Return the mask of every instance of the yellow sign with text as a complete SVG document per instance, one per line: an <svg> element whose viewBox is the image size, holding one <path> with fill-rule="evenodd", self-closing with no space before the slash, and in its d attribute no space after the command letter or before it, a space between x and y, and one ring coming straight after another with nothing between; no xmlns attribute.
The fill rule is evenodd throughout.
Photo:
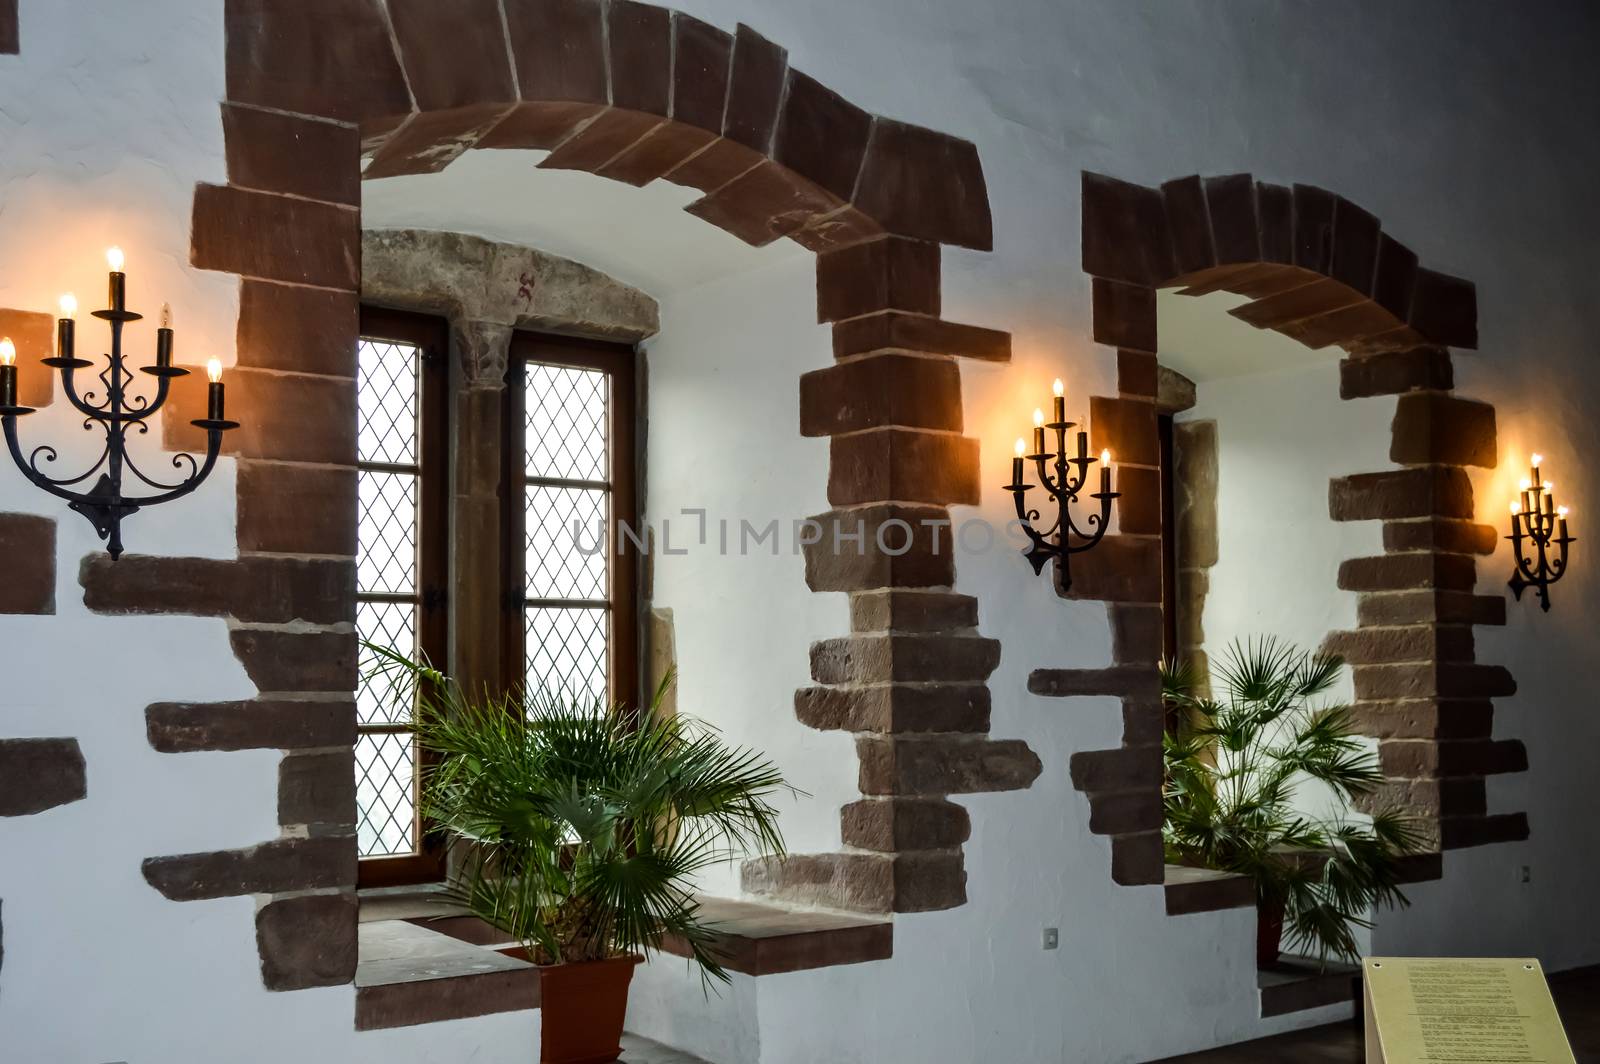
<svg viewBox="0 0 1600 1064"><path fill-rule="evenodd" d="M1367 1064L1576 1064L1542 969L1536 959L1379 958L1367 958L1363 965Z"/></svg>

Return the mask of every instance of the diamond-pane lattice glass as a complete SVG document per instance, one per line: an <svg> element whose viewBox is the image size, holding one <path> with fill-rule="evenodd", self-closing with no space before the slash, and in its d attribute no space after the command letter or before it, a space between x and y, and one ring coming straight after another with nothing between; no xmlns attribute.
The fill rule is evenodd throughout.
<svg viewBox="0 0 1600 1064"><path fill-rule="evenodd" d="M358 475L359 519L358 591L364 593L414 593L417 586L417 515L416 498L418 478L411 474L361 470Z"/></svg>
<svg viewBox="0 0 1600 1064"><path fill-rule="evenodd" d="M575 367L529 363L526 368L525 400L526 475L532 477L601 481L607 480L607 373Z"/></svg>
<svg viewBox="0 0 1600 1064"><path fill-rule="evenodd" d="M358 853L363 857L411 853L415 851L414 740L410 734L363 734L358 736L355 751L358 815Z"/></svg>
<svg viewBox="0 0 1600 1064"><path fill-rule="evenodd" d="M361 461L413 465L417 463L417 429L419 398L419 352L416 346L361 338L358 350L358 407L359 413L358 456Z"/></svg>
<svg viewBox="0 0 1600 1064"><path fill-rule="evenodd" d="M525 495L526 585L529 598L604 600L607 596L607 491L595 489L529 485Z"/></svg>
<svg viewBox="0 0 1600 1064"><path fill-rule="evenodd" d="M607 691L608 657L607 639L608 611L602 608L557 608L535 607L526 610L527 684L530 690L541 688L562 693L584 701L605 697Z"/></svg>
<svg viewBox="0 0 1600 1064"><path fill-rule="evenodd" d="M379 661L364 649L360 656L360 682L357 694L358 724L382 724L410 721L412 706L412 688L393 671L378 673L374 667ZM357 603L357 632L361 640L388 647L408 656L416 655L416 606L412 603L362 602Z"/></svg>

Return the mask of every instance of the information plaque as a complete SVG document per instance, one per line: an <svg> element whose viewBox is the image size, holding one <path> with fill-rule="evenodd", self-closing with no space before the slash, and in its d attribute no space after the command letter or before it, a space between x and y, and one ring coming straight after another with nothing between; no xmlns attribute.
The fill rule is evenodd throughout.
<svg viewBox="0 0 1600 1064"><path fill-rule="evenodd" d="M1363 961L1366 1064L1576 1064L1542 969L1536 959L1499 959L1391 958L1373 957Z"/></svg>

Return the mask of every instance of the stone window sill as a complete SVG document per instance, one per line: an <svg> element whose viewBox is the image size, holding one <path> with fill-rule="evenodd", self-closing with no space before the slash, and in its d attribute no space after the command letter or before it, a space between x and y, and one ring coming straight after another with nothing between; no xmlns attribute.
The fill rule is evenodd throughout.
<svg viewBox="0 0 1600 1064"><path fill-rule="evenodd" d="M537 967L499 952L517 948L499 930L467 913L434 888L396 888L361 892L360 954L356 980L358 1029L395 1027L539 1006ZM766 903L707 897L701 899L703 918L716 930L729 970L754 977L887 959L892 955L893 925L889 920L840 913L790 909ZM668 937L663 952L687 958L690 951L683 941Z"/></svg>
<svg viewBox="0 0 1600 1064"><path fill-rule="evenodd" d="M435 928L439 925L475 920L437 893L413 890L362 892L356 989L356 1029L367 1030L407 1026L540 1007L539 968Z"/></svg>

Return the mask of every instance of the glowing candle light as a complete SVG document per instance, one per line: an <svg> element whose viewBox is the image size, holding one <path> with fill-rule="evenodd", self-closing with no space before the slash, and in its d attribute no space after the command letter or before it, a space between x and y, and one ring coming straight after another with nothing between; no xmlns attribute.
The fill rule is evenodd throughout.
<svg viewBox="0 0 1600 1064"><path fill-rule="evenodd" d="M1060 424L1066 422L1064 399L1064 383L1059 377L1053 381L1053 422Z"/></svg>
<svg viewBox="0 0 1600 1064"><path fill-rule="evenodd" d="M1035 455L1045 455L1043 423L1044 425L1044 416L1041 409L1036 408L1033 414L1033 442Z"/></svg>
<svg viewBox="0 0 1600 1064"><path fill-rule="evenodd" d="M16 407L16 369L15 364L16 352L14 344L9 337L2 337L0 341L0 407Z"/></svg>
<svg viewBox="0 0 1600 1064"><path fill-rule="evenodd" d="M1023 477L1025 441L1020 437L1015 440L1015 451L1012 464L1013 475L1011 484L1015 487L1020 487L1023 483Z"/></svg>
<svg viewBox="0 0 1600 1064"><path fill-rule="evenodd" d="M1569 513L1569 507L1562 506L1557 509L1557 513L1559 520L1559 537L1563 540L1568 538L1567 518Z"/></svg>
<svg viewBox="0 0 1600 1064"><path fill-rule="evenodd" d="M109 278L109 299L111 310L119 312L125 310L126 277L124 272L125 256L120 247L114 246L107 249L106 258L111 271Z"/></svg>
<svg viewBox="0 0 1600 1064"><path fill-rule="evenodd" d="M1103 495L1111 492L1112 478L1111 453L1109 449L1103 449L1100 456L1101 466L1101 479L1100 490Z"/></svg>
<svg viewBox="0 0 1600 1064"><path fill-rule="evenodd" d="M221 381L222 366L219 359L212 357L207 364L207 372L210 383L208 387L208 410L207 419L213 421L220 421L224 419L224 387Z"/></svg>
<svg viewBox="0 0 1600 1064"><path fill-rule="evenodd" d="M61 295L58 300L60 312L57 331L57 355L63 358L73 357L75 330L75 318L78 308L78 304L75 295L69 292Z"/></svg>

